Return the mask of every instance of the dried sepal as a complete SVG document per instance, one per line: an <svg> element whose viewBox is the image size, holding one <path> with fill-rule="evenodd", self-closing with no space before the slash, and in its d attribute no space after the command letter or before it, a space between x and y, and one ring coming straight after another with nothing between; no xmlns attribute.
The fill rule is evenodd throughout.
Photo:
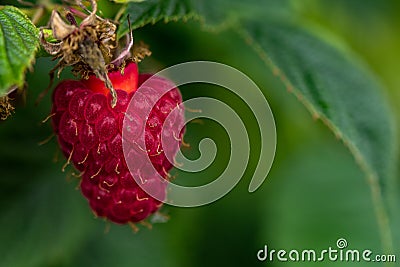
<svg viewBox="0 0 400 267"><path fill-rule="evenodd" d="M133 47L132 59L133 57L134 62L141 62L145 57L150 56L152 54L147 45L142 42L138 42L140 43L136 45Z"/></svg>
<svg viewBox="0 0 400 267"><path fill-rule="evenodd" d="M81 7L82 8L89 13L91 14L88 16L82 21L81 26L84 27L88 25L93 25L96 23L97 15L96 16L97 8L97 2L94 0L90 0L92 8L92 10L91 12L85 7L81 1L77 1L77 2Z"/></svg>
<svg viewBox="0 0 400 267"><path fill-rule="evenodd" d="M56 39L61 40L65 39L67 37L75 31L78 29L75 25L67 25L61 17L58 11L54 10L53 11L50 20L53 33L53 35Z"/></svg>
<svg viewBox="0 0 400 267"><path fill-rule="evenodd" d="M131 25L129 16L128 14L128 19L127 17L129 28L129 32L126 36L126 45L124 49L120 52L118 57L110 63L114 66L119 66L124 63L124 62L128 57L132 61L137 63L147 56L151 55L150 49L149 51L148 46L141 42L137 45L134 46L134 41L132 31L130 25ZM133 52L133 56L131 53L132 46L134 48Z"/></svg>
<svg viewBox="0 0 400 267"><path fill-rule="evenodd" d="M72 65L74 73L82 76L87 76L89 72L94 74L103 81L113 96L112 105L114 107L117 100L115 91L108 77L107 65L109 64L112 58L112 51L116 46L116 26L111 21L101 18L96 15L97 9L97 4L95 0L91 0L92 11L90 11L79 1L76 2L81 8L89 13L89 16L72 8L67 14L67 18L71 25L68 25L61 17L57 11L53 11L50 21L50 26L53 32L53 35L60 43L50 43L46 41L43 30L41 30L41 41L42 45L47 52L60 60L55 68L50 72L50 76L54 76L54 72L58 69L58 76L64 67ZM76 14L84 18L81 24L77 26L72 14Z"/></svg>
<svg viewBox="0 0 400 267"><path fill-rule="evenodd" d="M129 34L127 34L126 43L126 45L117 58L112 61L111 64L116 65L120 65L126 57L129 56L131 48L132 48L134 42L133 39L133 35L131 30ZM128 16L128 22L130 26L130 21Z"/></svg>
<svg viewBox="0 0 400 267"><path fill-rule="evenodd" d="M5 120L13 113L14 109L10 102L10 98L7 96L2 96L4 97L0 97L0 118L1 120Z"/></svg>

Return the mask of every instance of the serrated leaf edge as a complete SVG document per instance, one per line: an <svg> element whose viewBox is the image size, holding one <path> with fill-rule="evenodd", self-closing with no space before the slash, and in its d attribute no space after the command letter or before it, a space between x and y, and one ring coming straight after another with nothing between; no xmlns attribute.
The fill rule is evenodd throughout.
<svg viewBox="0 0 400 267"><path fill-rule="evenodd" d="M313 106L302 94L288 79L279 68L271 59L261 46L259 46L255 40L250 36L244 28L238 27L236 29L240 36L242 36L248 45L253 48L255 52L259 55L261 59L266 65L270 67L274 75L278 77L284 85L289 93L293 94L297 98L299 102L303 104L310 113L314 120L319 120L333 132L336 138L340 140L354 157L356 162L360 167L361 170L366 174L365 177L371 191L372 200L374 207L374 211L376 215L381 239L381 243L384 250L389 253L393 253L393 243L391 230L388 213L386 209L385 202L382 193L382 189L379 182L378 175L371 169L359 150L351 141L344 136L342 132L334 123L321 113L316 110Z"/></svg>
<svg viewBox="0 0 400 267"><path fill-rule="evenodd" d="M19 88L23 86L25 82L24 79L26 70L32 68L35 62L35 56L39 48L39 34L38 29L37 32L37 43L35 48L33 52L28 59L28 62L22 72L22 74L22 76L20 81L14 84L9 83L11 84L6 89L5 87L6 93L1 94L0 92L0 97L7 95L9 91L6 91L10 89L8 88L14 88L12 87L17 86ZM19 9L13 6L5 5L7 6L0 6L0 11L2 11L5 9L9 9L17 13L22 16L28 21L30 22L32 26L36 29L36 27L31 21L28 16ZM17 74L16 76L17 76L21 75L21 74Z"/></svg>

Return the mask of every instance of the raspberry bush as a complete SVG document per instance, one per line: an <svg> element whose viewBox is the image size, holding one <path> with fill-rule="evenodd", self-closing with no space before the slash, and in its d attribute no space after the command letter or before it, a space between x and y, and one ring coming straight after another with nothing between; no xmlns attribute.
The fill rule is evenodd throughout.
<svg viewBox="0 0 400 267"><path fill-rule="evenodd" d="M319 1L233 0L229 1L155 0L136 1L126 0L18 1L4 0L0 5L0 191L0 237L0 266L221 266L248 266L254 261L261 244L284 248L315 244L312 248L321 251L341 237L348 241L349 249L361 247L388 254L398 250L399 239L395 227L398 223L398 138L394 121L399 120L398 95L398 1ZM202 185L219 176L229 158L229 134L207 120L195 120L182 130L184 109L169 122L164 117L183 100L178 88L161 97L158 89L173 82L157 76L138 93L139 86L154 73L173 64L195 60L211 60L234 66L251 77L271 103L278 127L277 161L261 190L248 195L248 184L254 168L266 165L257 161L261 139L256 128L251 111L258 109L258 104L241 105L236 97L215 86L201 85L180 86L185 99L208 96L224 101L238 111L248 130L250 142L250 162L238 190L218 203L197 209L181 209L161 204L163 199L174 198L155 177L161 176L164 182L176 175L176 184ZM191 146L182 152L192 160L205 154L198 142L204 136L214 139L219 151L211 167L198 174L172 168L173 160L184 138ZM125 226L162 220L160 213L170 215L171 221L135 235ZM141 114L149 99L161 98L148 117ZM144 193L148 187L157 192L157 200ZM133 111L127 113L126 105L135 96ZM54 150L58 151L58 161L53 163ZM50 120L44 124L39 123L50 114ZM111 230L107 236L102 233L108 226ZM393 105L384 98L387 93ZM235 83L237 77L226 78ZM137 144L143 136L145 144Z"/></svg>

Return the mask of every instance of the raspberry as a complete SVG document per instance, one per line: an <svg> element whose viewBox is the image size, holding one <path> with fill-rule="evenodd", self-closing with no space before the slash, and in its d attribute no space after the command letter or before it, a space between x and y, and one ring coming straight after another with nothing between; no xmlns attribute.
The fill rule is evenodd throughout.
<svg viewBox="0 0 400 267"><path fill-rule="evenodd" d="M87 199L91 208L98 216L107 218L115 223L140 222L159 209L162 203L150 196L135 182L140 181L142 187L152 189L158 199L166 199L166 183L160 183L157 176L160 175L167 180L169 171L172 167L165 154L176 156L184 130L183 125L184 118L182 108L178 111L177 115L167 121L162 132L162 126L171 111L183 101L179 91L176 87L161 97L162 89L171 84L169 80L159 77L153 76L148 85L135 96L134 108L127 111L127 107L139 84L150 78L150 74L138 75L136 63L131 63L126 66L124 76L118 71L110 72L109 76L117 93L118 99L117 104L113 109L108 101L112 98L101 81L94 77L81 81L66 80L59 83L53 94L53 111L52 124L62 151L78 170L82 171L82 178L80 186L82 193ZM123 152L123 142L127 142L129 149L125 159ZM146 147L141 147L137 141L144 134ZM146 123L143 112L147 108L152 108ZM149 107L149 100L155 100L159 99L154 107ZM161 146L161 135L166 138L166 147ZM122 137L124 117L125 125L124 141ZM130 170L126 167L129 162ZM132 175L139 178L135 180Z"/></svg>
<svg viewBox="0 0 400 267"><path fill-rule="evenodd" d="M131 63L126 66L123 72L128 74L123 76L120 71L116 71L108 73L108 76L113 85L115 89L123 89L126 93L130 93L136 91L138 84L138 69L137 64ZM106 95L110 91L106 87L103 81L99 80L95 75L91 75L87 80L82 81L86 86L90 88L95 92L101 93Z"/></svg>

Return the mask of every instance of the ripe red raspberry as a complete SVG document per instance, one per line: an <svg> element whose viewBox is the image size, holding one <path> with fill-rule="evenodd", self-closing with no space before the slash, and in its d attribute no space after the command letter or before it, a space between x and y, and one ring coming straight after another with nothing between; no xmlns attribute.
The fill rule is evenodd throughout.
<svg viewBox="0 0 400 267"><path fill-rule="evenodd" d="M163 131L161 130L166 119L173 109L182 102L179 90L175 88L162 96L163 88L173 83L169 80L153 76L146 86L136 93L134 107L127 112L127 106L139 85L152 76L148 74L138 75L136 63L131 63L126 66L124 76L118 71L110 72L109 76L117 93L118 99L117 104L113 109L110 104L111 97L101 81L94 77L82 81L66 80L61 82L54 91L53 98L53 127L64 155L83 173L80 187L83 194L88 200L91 208L98 216L105 217L116 223L138 222L146 218L160 208L162 203L148 195L138 186L137 181L141 181L143 187L152 188L158 199L165 199L166 189L165 183L160 183L157 179L158 174L167 179L168 171L172 168L172 164L167 160L165 153L174 157L178 151L183 132L184 117L182 109L171 114L178 114L165 123ZM142 108L150 108L149 103L154 99L159 99L151 110L147 123L142 113ZM123 152L123 142L128 142L129 148L126 159ZM146 147L141 147L137 141L144 134ZM125 117L124 141L122 139L123 123ZM161 135L164 140L165 148L161 143ZM128 162L132 172L128 171L127 162Z"/></svg>

